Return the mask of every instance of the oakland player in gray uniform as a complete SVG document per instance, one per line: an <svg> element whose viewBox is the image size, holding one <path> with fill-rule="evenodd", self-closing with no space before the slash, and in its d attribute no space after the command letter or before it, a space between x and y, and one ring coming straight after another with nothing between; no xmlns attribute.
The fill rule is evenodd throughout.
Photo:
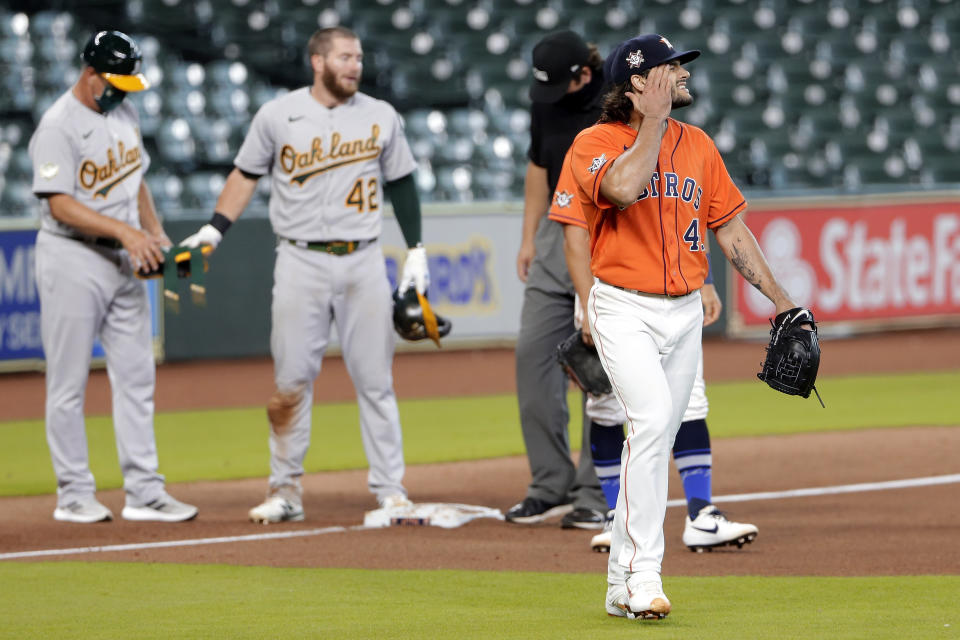
<svg viewBox="0 0 960 640"><path fill-rule="evenodd" d="M145 90L149 85L139 71L141 57L137 45L121 32L105 31L94 34L82 52L84 67L78 80L44 115L28 146L34 170L33 191L42 201L42 224L36 243L37 280L41 305L41 330L47 365L46 432L58 484L56 520L87 523L113 519L111 511L95 499L95 482L89 466L84 419L84 398L94 340L99 336L104 348L113 398L113 422L127 499L121 515L128 520L184 521L197 516L196 507L179 502L166 494L163 476L159 475L153 427L155 374L148 302L144 282L135 278L135 270L157 268L170 244L156 215L151 195L142 177L151 162L140 136L136 107L122 100L127 92Z"/></svg>
<svg viewBox="0 0 960 640"><path fill-rule="evenodd" d="M421 243L420 207L413 176L415 162L404 135L398 115L390 104L357 92L362 71L362 47L356 35L348 29L337 27L316 31L307 45L314 83L266 103L255 116L219 198L212 220L183 242L186 246L218 245L229 225L239 217L252 197L259 176L271 175L270 220L278 239L273 291L271 349L274 361L276 390L269 403L271 470L266 501L249 512L250 520L265 523L303 520L301 476L310 438L313 382L320 370L333 322L336 326L344 359L357 393L362 439L369 465L368 486L383 508L406 504L401 430L391 371L395 343L391 293L379 242L385 182L402 232L409 248L399 286L401 293L412 286L424 294L429 283L426 255Z"/></svg>

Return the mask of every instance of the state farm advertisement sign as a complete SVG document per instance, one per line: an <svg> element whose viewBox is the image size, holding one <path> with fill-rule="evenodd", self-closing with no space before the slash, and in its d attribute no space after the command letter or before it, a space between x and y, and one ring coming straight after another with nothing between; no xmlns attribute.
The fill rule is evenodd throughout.
<svg viewBox="0 0 960 640"><path fill-rule="evenodd" d="M798 304L812 308L819 323L837 322L876 327L912 325L960 324L960 201L832 207L750 212L745 217L779 281ZM735 332L752 333L755 328L768 329L774 305L736 273L734 277L734 305L730 328Z"/></svg>

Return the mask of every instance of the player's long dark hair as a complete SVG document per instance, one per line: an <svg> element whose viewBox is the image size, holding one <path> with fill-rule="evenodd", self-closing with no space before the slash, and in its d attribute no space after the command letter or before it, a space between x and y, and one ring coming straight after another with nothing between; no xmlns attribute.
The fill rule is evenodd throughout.
<svg viewBox="0 0 960 640"><path fill-rule="evenodd" d="M634 109L633 102L624 94L634 90L629 80L624 82L611 86L603 97L602 110L598 123L629 123ZM691 100L677 102L676 97L671 109L683 107L691 104ZM646 70L640 75L646 79L650 70Z"/></svg>
<svg viewBox="0 0 960 640"><path fill-rule="evenodd" d="M616 122L629 123L634 108L633 103L625 94L629 91L633 91L632 85L629 79L626 81L612 86L608 91L603 98L602 111L598 122L603 123L611 123ZM649 75L649 69L638 74L645 78Z"/></svg>
<svg viewBox="0 0 960 640"><path fill-rule="evenodd" d="M633 102L624 94L632 89L632 84L628 81L614 85L610 88L603 98L602 109L598 123L629 123L634 107Z"/></svg>

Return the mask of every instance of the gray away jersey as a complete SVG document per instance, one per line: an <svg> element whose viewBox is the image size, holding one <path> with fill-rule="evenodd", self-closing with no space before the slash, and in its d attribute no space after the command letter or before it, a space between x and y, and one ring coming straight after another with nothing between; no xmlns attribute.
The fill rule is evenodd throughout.
<svg viewBox="0 0 960 640"><path fill-rule="evenodd" d="M311 97L309 86L268 101L257 113L235 160L236 167L243 171L259 175L271 174L270 218L275 234L285 238L310 241L351 240L371 239L380 235L382 219L383 182L399 179L411 173L417 166L405 137L398 114L390 104L358 92L345 103L330 109Z"/></svg>
<svg viewBox="0 0 960 640"><path fill-rule="evenodd" d="M139 129L139 118L135 107L127 100L104 116L84 106L69 89L46 111L28 145L33 167L32 189L35 194L58 193L70 195L81 203L103 215L120 220L135 228L140 228L138 204L138 194L142 178L150 163L150 158L143 145ZM76 232L53 218L46 198L42 198L42 228L51 232L68 235Z"/></svg>

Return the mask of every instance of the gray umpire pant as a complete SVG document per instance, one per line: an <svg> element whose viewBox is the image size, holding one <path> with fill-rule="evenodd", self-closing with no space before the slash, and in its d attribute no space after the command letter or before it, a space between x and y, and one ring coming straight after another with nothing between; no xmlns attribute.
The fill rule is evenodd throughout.
<svg viewBox="0 0 960 640"><path fill-rule="evenodd" d="M560 293L543 289L531 284L535 274L531 273L524 294L520 328L516 349L516 377L521 426L532 477L526 495L553 503L564 503L572 501L575 506L606 512L607 506L596 476L590 452L590 421L584 411L582 448L578 467L572 460L568 432L569 412L567 402L569 380L557 362L556 347L573 332L574 297L572 293Z"/></svg>

